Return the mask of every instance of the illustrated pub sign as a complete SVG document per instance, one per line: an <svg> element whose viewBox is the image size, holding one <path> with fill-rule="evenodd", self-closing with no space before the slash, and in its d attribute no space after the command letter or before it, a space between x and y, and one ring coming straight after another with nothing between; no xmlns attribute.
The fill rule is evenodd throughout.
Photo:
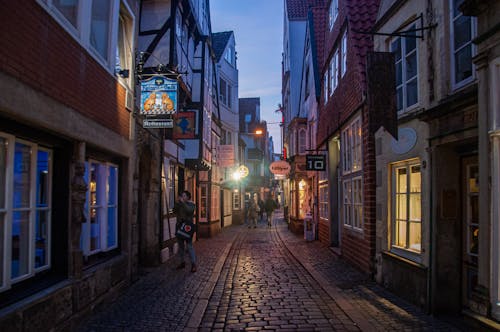
<svg viewBox="0 0 500 332"><path fill-rule="evenodd" d="M177 103L178 83L177 81L160 76L154 76L149 79L141 81L141 98L140 111L141 115L149 115L153 116L160 115L166 115L175 114L177 111Z"/></svg>
<svg viewBox="0 0 500 332"><path fill-rule="evenodd" d="M326 156L324 155L312 155L308 154L307 156L306 154L306 170L309 171L325 171L326 169Z"/></svg>

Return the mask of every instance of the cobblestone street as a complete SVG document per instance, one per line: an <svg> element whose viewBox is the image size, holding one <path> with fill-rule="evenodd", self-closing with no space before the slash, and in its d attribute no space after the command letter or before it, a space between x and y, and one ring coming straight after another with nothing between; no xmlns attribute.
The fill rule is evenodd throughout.
<svg viewBox="0 0 500 332"><path fill-rule="evenodd" d="M332 252L317 241L308 242L288 231L281 215L277 214L273 228L269 229L262 222L257 229L248 229L244 225L227 227L222 233L211 239L200 239L195 245L198 261L198 272L190 273L189 265L183 270L175 270L176 260L171 260L159 267L149 270L121 296L112 303L107 303L95 309L94 315L80 325L79 331L273 331L455 331L454 327L423 313L420 309L397 298L336 257Z"/></svg>

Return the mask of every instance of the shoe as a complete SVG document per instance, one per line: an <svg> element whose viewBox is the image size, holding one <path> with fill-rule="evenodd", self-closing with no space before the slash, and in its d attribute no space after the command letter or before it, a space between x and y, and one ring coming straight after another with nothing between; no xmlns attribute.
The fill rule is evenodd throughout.
<svg viewBox="0 0 500 332"><path fill-rule="evenodd" d="M196 265L194 264L192 264L191 271L193 273L197 271Z"/></svg>
<svg viewBox="0 0 500 332"><path fill-rule="evenodd" d="M184 263L180 263L176 268L178 270L186 268L185 267L185 263L183 262Z"/></svg>

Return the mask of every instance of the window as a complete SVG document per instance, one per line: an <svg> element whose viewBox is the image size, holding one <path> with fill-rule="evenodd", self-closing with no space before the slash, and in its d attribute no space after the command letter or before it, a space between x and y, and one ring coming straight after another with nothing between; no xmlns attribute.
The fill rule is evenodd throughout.
<svg viewBox="0 0 500 332"><path fill-rule="evenodd" d="M419 161L410 161L405 163L397 165L393 167L392 182L392 235L392 248L401 249L417 253L421 253L421 171Z"/></svg>
<svg viewBox="0 0 500 332"><path fill-rule="evenodd" d="M120 0L101 1L97 0L37 0L83 47L87 49L92 56L111 73L116 73L118 66L122 69L126 68L130 70L132 63L134 21L134 17L126 1Z"/></svg>
<svg viewBox="0 0 500 332"><path fill-rule="evenodd" d="M326 104L328 101L328 97L329 95L328 90L329 92L328 79L328 69L325 73L324 78L324 97L324 103Z"/></svg>
<svg viewBox="0 0 500 332"><path fill-rule="evenodd" d="M330 90L329 88L330 96L334 92L338 85L339 64L338 57L339 59L339 52L337 48L330 62L330 68L329 66L330 77Z"/></svg>
<svg viewBox="0 0 500 332"><path fill-rule="evenodd" d="M319 217L322 219L328 220L329 218L329 189L327 180L319 183Z"/></svg>
<svg viewBox="0 0 500 332"><path fill-rule="evenodd" d="M344 226L359 230L362 230L363 220L363 209L362 196L363 192L362 179L361 177L356 177L351 179L347 179L343 181L343 214Z"/></svg>
<svg viewBox="0 0 500 332"><path fill-rule="evenodd" d="M220 81L220 99L223 104L226 104L227 102L227 84L225 80L221 78Z"/></svg>
<svg viewBox="0 0 500 332"><path fill-rule="evenodd" d="M234 56L233 49L230 45L226 50L225 54L224 55L225 60L232 65L234 65Z"/></svg>
<svg viewBox="0 0 500 332"><path fill-rule="evenodd" d="M475 35L475 21L472 17L462 15L459 9L464 0L451 0L451 26L452 70L451 68L453 86L456 88L468 83L473 79L473 68L472 57L476 51L472 41Z"/></svg>
<svg viewBox="0 0 500 332"><path fill-rule="evenodd" d="M240 210L240 206L241 206L240 202L241 200L241 196L239 191L235 191L232 193L233 209L234 210Z"/></svg>
<svg viewBox="0 0 500 332"><path fill-rule="evenodd" d="M341 138L341 149L342 161L343 173L345 174L358 171L362 169L362 136L361 117L359 116L354 120L342 131Z"/></svg>
<svg viewBox="0 0 500 332"><path fill-rule="evenodd" d="M305 154L306 152L307 145L306 136L306 130L304 129L300 129L298 133L298 154Z"/></svg>
<svg viewBox="0 0 500 332"><path fill-rule="evenodd" d="M206 223L208 216L208 192L207 185L206 183L202 183L201 185L200 183L200 209L199 207L200 215L200 221L205 221Z"/></svg>
<svg viewBox="0 0 500 332"><path fill-rule="evenodd" d="M339 9L338 6L338 0L332 0L330 4L329 11L329 27L331 31L337 18Z"/></svg>
<svg viewBox="0 0 500 332"><path fill-rule="evenodd" d="M86 221L82 226L81 244L82 250L85 256L89 256L97 253L111 250L117 248L118 242L118 167L112 164L89 160L86 164L85 179L89 187L85 204L86 217Z"/></svg>
<svg viewBox="0 0 500 332"><path fill-rule="evenodd" d="M345 31L342 37L341 46L341 76L343 77L346 72L347 68L347 31Z"/></svg>
<svg viewBox="0 0 500 332"><path fill-rule="evenodd" d="M33 277L37 273L51 267L50 255L51 251L51 220L52 204L51 200L52 178L52 151L31 142L20 140L13 136L0 133L0 253L0 290L5 290L10 288L13 283Z"/></svg>
<svg viewBox="0 0 500 332"><path fill-rule="evenodd" d="M406 33L411 37L399 37L393 40L391 44L391 50L395 55L397 102L397 107L398 111L403 111L414 105L418 102L418 77L417 44L417 40L415 31ZM416 25L412 25L407 29L412 30L416 29Z"/></svg>

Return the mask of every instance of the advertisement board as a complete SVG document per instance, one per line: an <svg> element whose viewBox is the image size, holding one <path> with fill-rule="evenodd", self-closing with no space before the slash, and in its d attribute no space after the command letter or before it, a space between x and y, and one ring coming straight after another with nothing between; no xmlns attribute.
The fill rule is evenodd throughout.
<svg viewBox="0 0 500 332"><path fill-rule="evenodd" d="M162 115L173 114L177 112L177 101L178 83L177 81L160 76L154 76L149 79L140 82L141 90L141 96L140 111L141 115Z"/></svg>

